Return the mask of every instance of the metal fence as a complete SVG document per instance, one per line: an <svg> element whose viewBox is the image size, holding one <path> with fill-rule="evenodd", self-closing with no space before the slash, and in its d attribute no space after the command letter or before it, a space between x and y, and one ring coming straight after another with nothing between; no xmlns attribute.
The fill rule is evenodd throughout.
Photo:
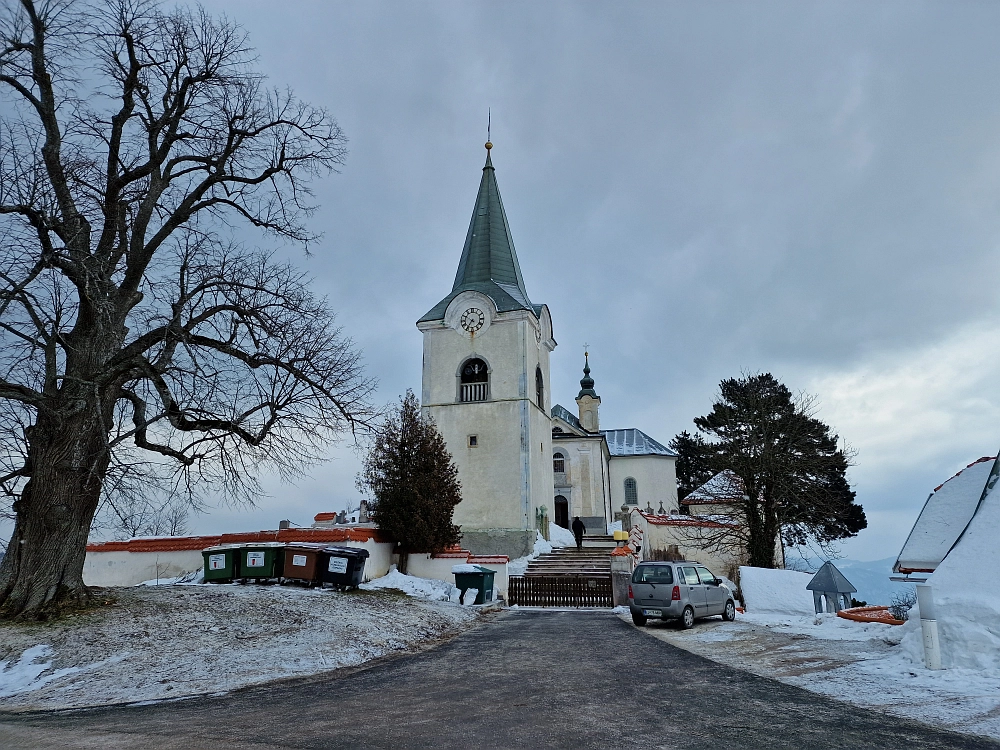
<svg viewBox="0 0 1000 750"><path fill-rule="evenodd" d="M517 604L522 606L583 607L613 607L611 576L578 576L574 575L542 576L513 576L509 578L507 598L510 605Z"/></svg>

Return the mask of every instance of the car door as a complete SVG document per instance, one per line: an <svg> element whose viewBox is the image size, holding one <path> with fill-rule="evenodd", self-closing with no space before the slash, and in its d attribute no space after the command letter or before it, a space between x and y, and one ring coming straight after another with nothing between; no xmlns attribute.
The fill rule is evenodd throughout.
<svg viewBox="0 0 1000 750"><path fill-rule="evenodd" d="M706 615L706 604L707 604L705 587L701 582L695 567L693 566L684 566L678 570L682 570L685 576L686 586L682 587L686 592L687 596L685 597L693 607L695 612L695 617L702 617Z"/></svg>
<svg viewBox="0 0 1000 750"><path fill-rule="evenodd" d="M728 596L728 589L721 585L716 583L716 578L714 574L706 568L702 566L698 566L697 571L706 593L706 613L709 615L717 615L723 613Z"/></svg>
<svg viewBox="0 0 1000 750"><path fill-rule="evenodd" d="M654 617L660 616L664 607L669 605L672 591L673 578L670 566L660 565L640 564L634 573L632 579L633 599L636 606L643 608L643 613Z"/></svg>

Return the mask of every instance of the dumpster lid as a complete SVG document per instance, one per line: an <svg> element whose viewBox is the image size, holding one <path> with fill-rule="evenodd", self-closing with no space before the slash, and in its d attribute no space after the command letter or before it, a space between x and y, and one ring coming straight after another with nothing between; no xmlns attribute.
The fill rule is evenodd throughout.
<svg viewBox="0 0 1000 750"><path fill-rule="evenodd" d="M218 552L235 550L243 547L246 545L239 543L231 543L227 544L222 544L209 547L203 549L202 552Z"/></svg>
<svg viewBox="0 0 1000 750"><path fill-rule="evenodd" d="M362 557L367 558L370 554L367 549L352 547L348 547L326 546L322 551L330 554L351 557Z"/></svg>
<svg viewBox="0 0 1000 750"><path fill-rule="evenodd" d="M286 546L284 542L252 542L250 543L244 543L236 546L238 546L249 549L264 548L282 548Z"/></svg>
<svg viewBox="0 0 1000 750"><path fill-rule="evenodd" d="M496 572L494 570L473 564L460 564L452 567L452 573L454 574L473 573L471 574L488 573L492 574Z"/></svg>
<svg viewBox="0 0 1000 750"><path fill-rule="evenodd" d="M326 549L327 545L325 543L309 542L290 542L285 544L286 549L300 549L317 552Z"/></svg>

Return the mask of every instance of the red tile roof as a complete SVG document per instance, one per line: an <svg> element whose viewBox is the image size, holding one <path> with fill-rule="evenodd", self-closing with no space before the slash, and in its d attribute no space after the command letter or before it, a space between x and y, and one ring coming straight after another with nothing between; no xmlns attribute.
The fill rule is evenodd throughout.
<svg viewBox="0 0 1000 750"><path fill-rule="evenodd" d="M468 559L468 564L505 564L509 562L509 556L505 555L470 555Z"/></svg>
<svg viewBox="0 0 1000 750"><path fill-rule="evenodd" d="M203 536L144 538L91 544L87 545L87 552L113 552L117 551L138 552L153 552L199 550L220 544L250 543L259 542L310 542L331 543L351 541L362 542L372 540L376 542L384 542L388 541L376 528L356 528L312 529L285 529L277 531L265 531L224 534L219 536Z"/></svg>

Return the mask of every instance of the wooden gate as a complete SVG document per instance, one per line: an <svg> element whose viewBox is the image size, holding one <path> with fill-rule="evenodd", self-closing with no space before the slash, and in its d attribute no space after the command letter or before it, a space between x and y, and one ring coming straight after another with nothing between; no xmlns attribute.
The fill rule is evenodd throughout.
<svg viewBox="0 0 1000 750"><path fill-rule="evenodd" d="M507 596L510 605L549 607L613 607L611 576L560 575L556 576L533 576L513 576L509 578Z"/></svg>

